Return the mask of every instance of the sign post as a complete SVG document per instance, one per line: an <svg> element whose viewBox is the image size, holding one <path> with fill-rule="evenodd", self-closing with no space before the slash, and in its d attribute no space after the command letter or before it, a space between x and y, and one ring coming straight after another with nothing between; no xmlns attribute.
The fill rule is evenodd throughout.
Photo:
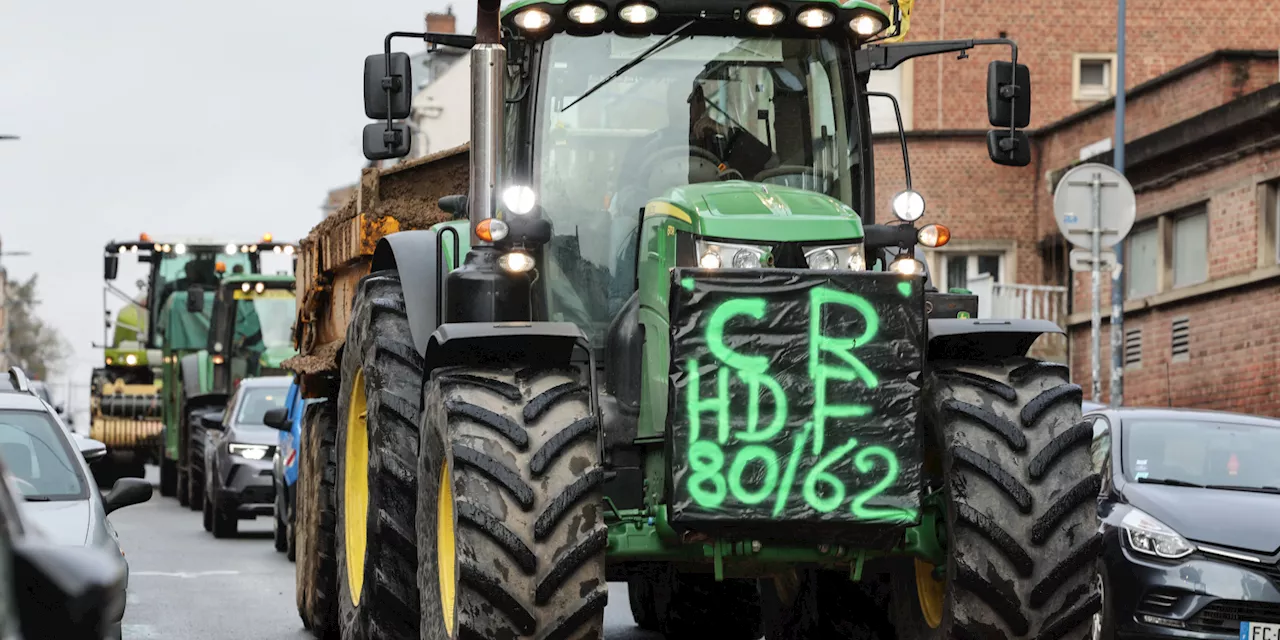
<svg viewBox="0 0 1280 640"><path fill-rule="evenodd" d="M1073 168L1064 175L1056 187L1054 197L1054 213L1059 229L1070 243L1081 248L1070 251L1070 267L1075 272L1089 271L1091 275L1091 399L1101 403L1101 273L1117 270L1117 255L1110 249L1120 243L1131 230L1136 216L1136 199L1131 185L1123 175L1111 167L1097 163L1087 163ZM1124 346L1112 340L1113 353ZM1120 278L1113 278L1113 287L1120 286Z"/></svg>

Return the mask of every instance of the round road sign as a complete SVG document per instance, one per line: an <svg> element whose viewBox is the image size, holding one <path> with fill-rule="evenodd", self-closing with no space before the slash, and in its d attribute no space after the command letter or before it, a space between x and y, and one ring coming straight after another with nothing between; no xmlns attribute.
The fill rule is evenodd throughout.
<svg viewBox="0 0 1280 640"><path fill-rule="evenodd" d="M1093 223L1093 182L1096 177L1101 183L1100 195L1101 225L1100 245L1102 249L1112 247L1125 238L1132 228L1136 215L1136 198L1131 185L1123 175L1112 167L1098 163L1088 163L1074 167L1065 174L1059 182L1054 192L1054 217L1061 232L1071 244L1087 249L1091 247L1091 231Z"/></svg>

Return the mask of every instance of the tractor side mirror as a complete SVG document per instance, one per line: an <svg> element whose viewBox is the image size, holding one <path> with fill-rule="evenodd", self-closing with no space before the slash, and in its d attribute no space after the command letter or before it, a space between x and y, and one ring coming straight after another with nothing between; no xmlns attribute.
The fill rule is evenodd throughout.
<svg viewBox="0 0 1280 640"><path fill-rule="evenodd" d="M377 161L404 157L408 155L411 149L411 137L409 127L404 123L392 123L389 131L385 122L367 124L363 131L363 152L367 160Z"/></svg>
<svg viewBox="0 0 1280 640"><path fill-rule="evenodd" d="M268 426L281 431L291 431L292 425L288 418L288 412L287 408L274 408L265 412L263 418L263 423Z"/></svg>
<svg viewBox="0 0 1280 640"><path fill-rule="evenodd" d="M204 309L204 294L202 288L198 286L190 286L187 291L187 296L186 309L189 313L196 314L202 313Z"/></svg>
<svg viewBox="0 0 1280 640"><path fill-rule="evenodd" d="M990 160L1000 165L1018 167L1024 167L1030 164L1031 158L1030 140L1024 131L1012 131L1005 129L989 131L987 135L987 143Z"/></svg>
<svg viewBox="0 0 1280 640"><path fill-rule="evenodd" d="M998 60L989 64L987 78L987 103L989 122L993 127L1014 128L1020 129L1029 126L1031 109L1031 97L1030 74L1027 65Z"/></svg>
<svg viewBox="0 0 1280 640"><path fill-rule="evenodd" d="M461 219L467 217L468 213L468 195L450 195L439 198L438 207L444 212L451 215L455 219Z"/></svg>
<svg viewBox="0 0 1280 640"><path fill-rule="evenodd" d="M117 255L104 255L104 279L108 281L115 280L118 274L119 258Z"/></svg>
<svg viewBox="0 0 1280 640"><path fill-rule="evenodd" d="M366 56L364 68L364 100L366 116L371 119L384 119L400 120L408 118L411 112L412 92L411 64L409 54L402 52L393 52L389 58L384 53ZM391 70L388 76L388 62Z"/></svg>

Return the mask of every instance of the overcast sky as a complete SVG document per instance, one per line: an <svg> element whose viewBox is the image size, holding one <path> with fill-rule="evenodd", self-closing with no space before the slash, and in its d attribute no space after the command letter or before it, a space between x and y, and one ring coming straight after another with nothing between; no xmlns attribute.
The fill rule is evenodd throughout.
<svg viewBox="0 0 1280 640"><path fill-rule="evenodd" d="M363 57L380 51L384 35L391 30L421 31L426 11L443 11L445 0L309 0L191 2L166 0L0 0L0 134L21 136L21 140L0 140L0 238L4 251L31 251L31 256L0 258L13 279L39 273L43 315L62 332L74 350L69 370L73 383L86 385L101 353L90 346L102 338L102 248L110 239L134 239L143 231L158 239L168 235L256 238L269 231L279 240L301 238L319 219L327 190L357 181L361 165L360 134L364 123L361 88ZM474 1L456 4L459 31L470 32L474 24ZM417 52L423 44L405 39L393 48ZM122 262L120 285L135 281Z"/></svg>

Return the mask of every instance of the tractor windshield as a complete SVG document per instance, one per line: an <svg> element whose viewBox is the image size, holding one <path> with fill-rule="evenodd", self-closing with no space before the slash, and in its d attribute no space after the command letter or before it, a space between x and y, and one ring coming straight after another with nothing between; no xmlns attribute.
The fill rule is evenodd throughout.
<svg viewBox="0 0 1280 640"><path fill-rule="evenodd" d="M292 350L292 327L296 313L296 303L293 294L286 290L269 289L262 292L235 292L235 328L231 343L232 375L233 380L259 376L264 366L273 367L278 365L268 363L278 359L273 356Z"/></svg>
<svg viewBox="0 0 1280 640"><path fill-rule="evenodd" d="M582 37L563 34L552 37L543 48L543 77L536 109L534 189L555 231L550 248L551 318L578 323L596 341L634 289L635 258L633 250L643 207L649 200L685 184L731 179L786 185L816 191L850 202L860 186L854 184L857 134L846 125L849 111L842 65L847 60L848 46L825 40L681 35L575 104L579 97L662 38L609 35Z"/></svg>
<svg viewBox="0 0 1280 640"><path fill-rule="evenodd" d="M216 269L218 261L226 266L227 274L238 268L243 271L252 271L251 258L249 253L228 254L219 247L190 247L182 253L166 252L157 254L157 263L153 268L151 290L156 297L155 304L150 305L151 326L156 327L160 325L160 313L169 297L177 291L185 291L193 284L203 285L206 291L213 291L221 278ZM163 347L163 333L153 330L150 347L155 348Z"/></svg>

